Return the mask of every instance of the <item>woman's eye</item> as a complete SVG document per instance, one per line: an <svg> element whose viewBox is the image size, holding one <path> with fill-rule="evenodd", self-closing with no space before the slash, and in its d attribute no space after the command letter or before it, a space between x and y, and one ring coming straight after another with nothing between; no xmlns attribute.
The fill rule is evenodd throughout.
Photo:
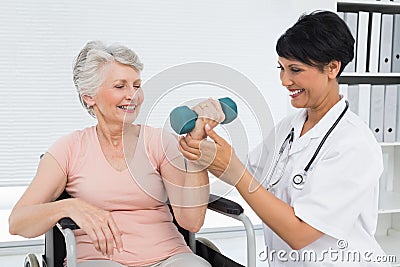
<svg viewBox="0 0 400 267"><path fill-rule="evenodd" d="M123 85L117 85L114 87L120 89L124 87Z"/></svg>
<svg viewBox="0 0 400 267"><path fill-rule="evenodd" d="M133 87L137 89L141 88L141 85L134 85Z"/></svg>

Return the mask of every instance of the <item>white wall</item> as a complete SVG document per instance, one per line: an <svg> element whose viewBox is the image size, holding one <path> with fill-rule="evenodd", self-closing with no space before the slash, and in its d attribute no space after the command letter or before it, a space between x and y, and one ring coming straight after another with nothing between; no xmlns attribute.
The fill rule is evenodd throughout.
<svg viewBox="0 0 400 267"><path fill-rule="evenodd" d="M96 123L80 106L71 78L72 60L83 45L89 40L97 39L109 42L120 42L134 49L145 64L145 69L142 75L144 81L168 67L188 62L199 61L213 62L229 66L247 76L259 89L270 104L274 119L278 120L290 112L288 97L280 85L275 52L275 42L284 29L293 24L302 12L322 8L335 9L335 1L303 1L291 0L271 1L259 0L239 1L225 0L181 1L177 0L135 1L130 0L98 1L87 1L75 0L63 1L41 0L37 1L23 0L2 0L0 12L0 155L0 180L10 185L23 184L30 180L34 175L40 154L44 152L54 140L67 133Z"/></svg>

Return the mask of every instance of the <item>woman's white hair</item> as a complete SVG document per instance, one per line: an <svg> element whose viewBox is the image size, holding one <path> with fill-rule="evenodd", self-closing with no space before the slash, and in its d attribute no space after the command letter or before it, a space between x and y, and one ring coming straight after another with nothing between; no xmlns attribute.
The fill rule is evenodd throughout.
<svg viewBox="0 0 400 267"><path fill-rule="evenodd" d="M143 70L143 65L140 61L138 55L133 51L127 47L119 44L114 44L107 46L103 43L99 41L91 41L84 46L74 61L73 70L73 80L79 96L79 99L82 105L88 112L91 116L95 117L93 110L82 98L83 95L94 96L96 95L98 89L104 80L104 76L102 70L105 65L112 62L117 62L130 66L139 72Z"/></svg>

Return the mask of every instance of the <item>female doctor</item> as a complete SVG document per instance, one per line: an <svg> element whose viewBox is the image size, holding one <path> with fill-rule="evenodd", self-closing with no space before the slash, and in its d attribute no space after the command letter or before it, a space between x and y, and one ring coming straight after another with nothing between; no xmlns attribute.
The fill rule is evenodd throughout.
<svg viewBox="0 0 400 267"><path fill-rule="evenodd" d="M213 174L229 184L234 185L242 196L263 221L267 256L270 266L381 266L390 264L380 262L385 261L384 254L374 237L377 221L379 178L383 170L383 161L380 147L367 125L349 109L349 105L345 97L339 94L338 85L338 78L347 64L353 59L354 39L345 23L335 13L327 11L317 11L310 14L301 16L298 21L281 36L277 42L276 48L281 81L290 98L292 106L300 109L297 113L286 118L277 124L270 137L275 136L275 142L271 142L267 139L251 154L247 168L240 161L229 144L206 125L206 133L214 142L205 140L199 141L187 137L180 140L180 150L189 160L196 161L199 168L207 168ZM213 106L201 102L200 107ZM261 157L263 161L258 165L257 160Z"/></svg>

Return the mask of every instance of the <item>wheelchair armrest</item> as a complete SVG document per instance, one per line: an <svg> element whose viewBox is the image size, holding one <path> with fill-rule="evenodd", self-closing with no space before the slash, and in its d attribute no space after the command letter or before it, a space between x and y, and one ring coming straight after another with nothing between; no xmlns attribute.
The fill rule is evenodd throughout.
<svg viewBox="0 0 400 267"><path fill-rule="evenodd" d="M244 210L239 204L235 202L216 195L210 194L208 208L215 211L224 213L228 214L237 215L243 214Z"/></svg>
<svg viewBox="0 0 400 267"><path fill-rule="evenodd" d="M244 209L237 203L228 199L221 197L216 195L210 194L208 208L215 211L234 215L239 215L243 213ZM66 228L73 230L79 229L79 226L70 218L63 218L58 221L58 223L62 229L68 229Z"/></svg>
<svg viewBox="0 0 400 267"><path fill-rule="evenodd" d="M63 229L68 229L75 230L81 228L70 218L63 218L59 220L58 223L61 227Z"/></svg>

